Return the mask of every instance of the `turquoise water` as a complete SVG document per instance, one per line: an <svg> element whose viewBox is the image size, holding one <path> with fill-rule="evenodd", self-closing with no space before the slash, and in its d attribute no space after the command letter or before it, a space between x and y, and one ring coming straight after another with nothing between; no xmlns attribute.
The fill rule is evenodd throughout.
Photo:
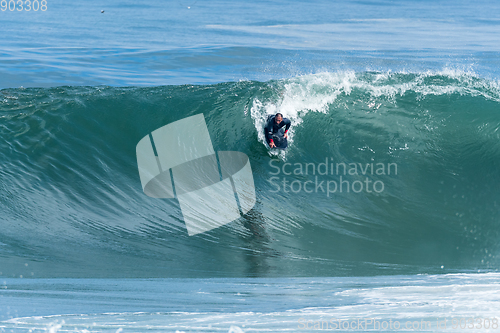
<svg viewBox="0 0 500 333"><path fill-rule="evenodd" d="M375 72L318 74L265 82L247 81L198 86L124 87L72 87L3 89L1 155L3 230L2 247L6 258L1 270L4 276L47 277L159 277L338 276L385 274L441 273L468 270L496 270L498 266L498 193L500 145L499 89L496 82L461 73L396 74ZM140 139L158 127L198 113L204 114L215 150L242 151L250 157L258 203L246 217L211 232L195 237L188 237L177 200L151 198L144 195L138 175L135 148ZM269 155L264 142L262 129L267 113L284 111L294 124L290 132L290 148L279 155ZM319 165L327 162L328 174L320 175ZM306 163L314 163L316 170L306 169Z"/></svg>
<svg viewBox="0 0 500 333"><path fill-rule="evenodd" d="M431 327L365 328L356 330L430 331L453 330L453 318L483 320L498 316L500 164L499 4L443 1L393 2L388 1L296 2L189 1L101 3L92 0L77 4L50 1L46 12L0 11L0 212L0 331L192 332L315 331L314 322L332 318L346 320L372 318L400 323L430 321ZM162 126L199 113L203 113L215 151L239 151L249 156L258 203L248 214L229 224L198 236L188 237L178 200L150 198L143 193L137 167L136 144L145 136ZM281 112L292 121L287 152L268 152L262 130L267 114ZM437 326L446 317L448 326Z"/></svg>

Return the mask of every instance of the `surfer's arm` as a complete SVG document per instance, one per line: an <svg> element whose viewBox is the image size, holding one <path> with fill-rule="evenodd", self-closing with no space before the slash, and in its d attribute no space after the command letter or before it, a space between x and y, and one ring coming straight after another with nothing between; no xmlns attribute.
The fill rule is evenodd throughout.
<svg viewBox="0 0 500 333"><path fill-rule="evenodd" d="M291 121L289 119L285 118L284 117L283 122L285 125L285 134L288 131L291 125Z"/></svg>
<svg viewBox="0 0 500 333"><path fill-rule="evenodd" d="M268 143L270 147L270 148L274 148L276 147L272 138L272 133L273 135L272 129L267 129L266 127L266 138Z"/></svg>
<svg viewBox="0 0 500 333"><path fill-rule="evenodd" d="M265 134L268 144L273 143L272 135L273 133L272 124L268 123L265 128Z"/></svg>
<svg viewBox="0 0 500 333"><path fill-rule="evenodd" d="M271 148L275 148L276 147L272 138L272 133L273 135L272 128L270 129L266 127L265 130L265 135L268 143Z"/></svg>
<svg viewBox="0 0 500 333"><path fill-rule="evenodd" d="M284 137L287 138L287 132L289 129L291 125L291 121L289 119L285 118L284 117L283 121L285 124L285 126Z"/></svg>

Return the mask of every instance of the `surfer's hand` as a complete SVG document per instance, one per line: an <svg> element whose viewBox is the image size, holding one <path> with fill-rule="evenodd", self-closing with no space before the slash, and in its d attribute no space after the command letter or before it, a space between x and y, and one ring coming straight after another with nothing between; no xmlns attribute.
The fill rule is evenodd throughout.
<svg viewBox="0 0 500 333"><path fill-rule="evenodd" d="M286 137L288 136L286 132L284 134L284 138L288 138Z"/></svg>
<svg viewBox="0 0 500 333"><path fill-rule="evenodd" d="M270 142L269 144L270 148L276 148L276 147L274 143L275 142Z"/></svg>

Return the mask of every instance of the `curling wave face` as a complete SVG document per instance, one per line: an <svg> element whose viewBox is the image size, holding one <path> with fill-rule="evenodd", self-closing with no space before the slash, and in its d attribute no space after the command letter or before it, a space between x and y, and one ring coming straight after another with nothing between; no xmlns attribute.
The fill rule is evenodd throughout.
<svg viewBox="0 0 500 333"><path fill-rule="evenodd" d="M463 270L490 270L498 265L500 154L500 88L498 82L484 79L471 73L443 71L420 73L358 72L323 73L267 82L244 81L201 86L188 85L138 88L76 87L4 89L0 91L0 203L1 212L0 251L3 276L48 276L260 276L335 275L436 272ZM258 202L253 210L240 219L203 235L188 237L177 200L153 199L143 195L137 168L135 148L141 138L161 126L198 113L204 114L215 150L241 151L250 158ZM293 121L287 151L275 155L267 150L262 131L267 114L280 112Z"/></svg>

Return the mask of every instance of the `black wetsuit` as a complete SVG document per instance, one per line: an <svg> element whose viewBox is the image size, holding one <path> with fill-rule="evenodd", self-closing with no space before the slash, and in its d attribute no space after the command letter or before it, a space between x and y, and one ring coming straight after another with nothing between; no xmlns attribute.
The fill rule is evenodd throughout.
<svg viewBox="0 0 500 333"><path fill-rule="evenodd" d="M270 115L268 119L267 123L265 127L265 132L266 140L269 145L272 140L278 147L283 139L284 141L283 135L287 132L291 125L291 121L287 118L283 118L279 125L275 120L275 115ZM283 131L283 126L285 128ZM275 141L280 141L278 142L274 142Z"/></svg>

